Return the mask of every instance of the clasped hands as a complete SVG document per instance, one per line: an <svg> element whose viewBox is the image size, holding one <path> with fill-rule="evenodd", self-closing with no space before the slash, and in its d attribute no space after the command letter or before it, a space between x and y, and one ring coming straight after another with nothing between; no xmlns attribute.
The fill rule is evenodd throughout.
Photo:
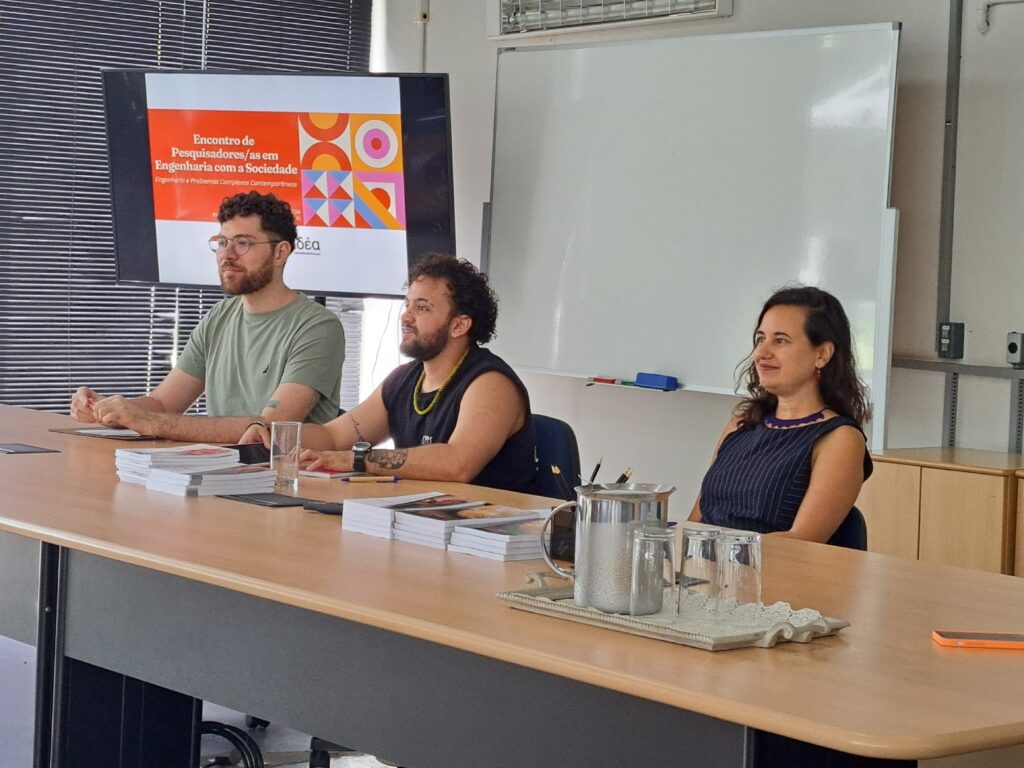
<svg viewBox="0 0 1024 768"><path fill-rule="evenodd" d="M142 434L152 433L152 413L130 402L122 395L105 397L86 387L80 387L72 397L70 410L72 417L81 422L96 423L112 427L122 427L134 430Z"/></svg>

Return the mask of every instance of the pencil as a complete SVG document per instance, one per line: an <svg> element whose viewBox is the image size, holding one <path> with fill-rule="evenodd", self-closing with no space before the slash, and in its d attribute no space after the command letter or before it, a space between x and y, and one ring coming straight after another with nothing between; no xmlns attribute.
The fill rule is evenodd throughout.
<svg viewBox="0 0 1024 768"><path fill-rule="evenodd" d="M626 483L630 477L632 473L631 468L627 468L618 478L616 481L616 484Z"/></svg>
<svg viewBox="0 0 1024 768"><path fill-rule="evenodd" d="M598 460L593 470L588 482L588 485L593 485L596 477L599 471L603 461L603 456L598 459Z"/></svg>
<svg viewBox="0 0 1024 768"><path fill-rule="evenodd" d="M356 483L383 483L396 482L400 480L398 476L356 476L343 478L343 482Z"/></svg>
<svg viewBox="0 0 1024 768"><path fill-rule="evenodd" d="M552 464L550 468L562 492L563 498L568 501L573 501L573 494L561 472L560 468L556 465Z"/></svg>

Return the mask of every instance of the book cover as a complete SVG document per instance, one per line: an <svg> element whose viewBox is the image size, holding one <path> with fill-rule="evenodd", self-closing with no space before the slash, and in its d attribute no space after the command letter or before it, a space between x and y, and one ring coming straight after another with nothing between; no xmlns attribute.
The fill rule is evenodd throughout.
<svg viewBox="0 0 1024 768"><path fill-rule="evenodd" d="M394 509L394 519L412 527L421 527L425 529L441 529L446 530L459 526L481 526L492 525L499 521L513 522L537 519L539 511L496 505L487 505L455 509L414 509L404 506Z"/></svg>
<svg viewBox="0 0 1024 768"><path fill-rule="evenodd" d="M489 503L479 500L468 500L450 495L438 493L424 498L392 504L390 508L404 512L432 512L455 511L487 506Z"/></svg>
<svg viewBox="0 0 1024 768"><path fill-rule="evenodd" d="M326 479L340 479L356 477L370 476L372 473L326 469L319 469L315 470L299 469L299 476L312 477Z"/></svg>
<svg viewBox="0 0 1024 768"><path fill-rule="evenodd" d="M460 530L459 535L477 537L503 543L518 542L535 542L539 548L540 537L545 521L538 517L547 513L547 509L534 511L538 515L537 519L493 525L487 525Z"/></svg>

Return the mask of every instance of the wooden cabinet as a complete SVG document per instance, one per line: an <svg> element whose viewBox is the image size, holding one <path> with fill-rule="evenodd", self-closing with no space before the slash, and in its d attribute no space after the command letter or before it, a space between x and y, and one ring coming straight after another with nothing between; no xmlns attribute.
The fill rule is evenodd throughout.
<svg viewBox="0 0 1024 768"><path fill-rule="evenodd" d="M1015 551L1019 552L1021 541L1016 525L1018 477L1024 478L1024 456L967 449L918 448L914 449L890 449L874 455L875 468L872 477L866 482L857 502L867 521L869 550L932 562L995 572L1024 574L1021 562L1015 567Z"/></svg>
<svg viewBox="0 0 1024 768"><path fill-rule="evenodd" d="M1024 576L1024 519L1022 519L1020 524L1016 526L1016 530L1014 538L1015 542L1015 566L1014 573L1019 576ZM1024 470L1021 470L1016 473L1017 481L1017 509L1022 510L1021 514L1024 515L1024 476Z"/></svg>
<svg viewBox="0 0 1024 768"><path fill-rule="evenodd" d="M918 550L920 493L920 467L883 462L876 457L872 476L863 487L857 503L866 519L868 536L868 546L871 551L917 559Z"/></svg>

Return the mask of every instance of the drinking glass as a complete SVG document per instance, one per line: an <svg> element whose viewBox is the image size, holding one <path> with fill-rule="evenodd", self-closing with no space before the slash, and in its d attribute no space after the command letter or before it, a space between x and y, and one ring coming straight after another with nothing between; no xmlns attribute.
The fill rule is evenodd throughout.
<svg viewBox="0 0 1024 768"><path fill-rule="evenodd" d="M683 526L682 530L678 601L678 613L683 614L696 609L713 616L717 608L718 586L718 575L717 542L720 533L719 529L700 528ZM692 600L692 596L700 594L705 596L704 602Z"/></svg>
<svg viewBox="0 0 1024 768"><path fill-rule="evenodd" d="M756 626L761 612L761 590L762 586L761 559L761 535L753 532L734 531L721 533L718 539L718 596L720 617L727 611L729 623L747 626Z"/></svg>
<svg viewBox="0 0 1024 768"><path fill-rule="evenodd" d="M675 579L674 558L675 530L659 527L642 527L635 530L633 540L629 614L635 616L658 613L663 610L664 592L666 587L673 588ZM674 601L670 601L672 614L676 609Z"/></svg>
<svg viewBox="0 0 1024 768"><path fill-rule="evenodd" d="M298 487L299 458L301 451L301 444L300 439L302 423L295 421L274 421L271 426L271 468L277 472L275 483L276 489L296 491Z"/></svg>

